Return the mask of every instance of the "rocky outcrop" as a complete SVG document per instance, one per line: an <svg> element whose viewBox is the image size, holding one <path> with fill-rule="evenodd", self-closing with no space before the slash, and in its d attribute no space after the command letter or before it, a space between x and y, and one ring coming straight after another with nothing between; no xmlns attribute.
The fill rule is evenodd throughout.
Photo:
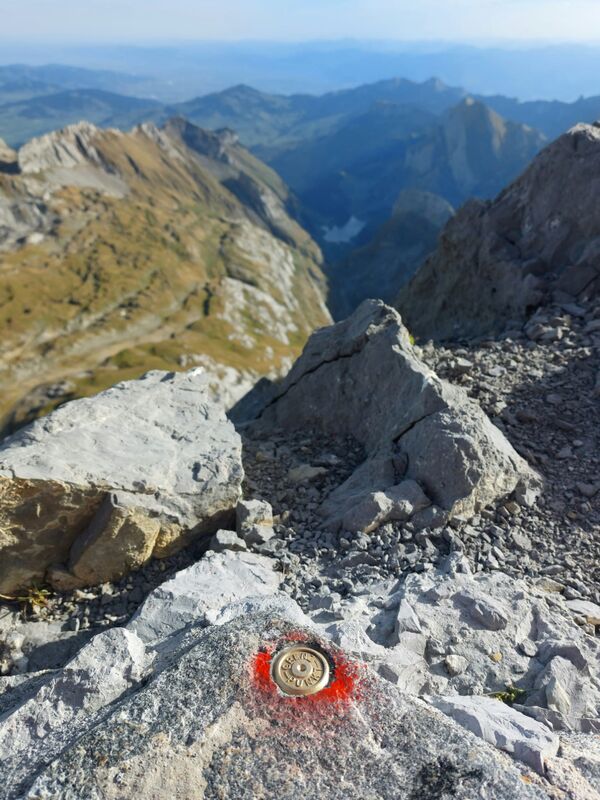
<svg viewBox="0 0 600 800"><path fill-rule="evenodd" d="M8 710L0 723L0 735L11 727L24 731L35 727L38 740L25 759L1 759L2 797L109 798L136 796L141 799L177 797L187 800L197 797L294 797L355 798L480 798L484 794L490 800L541 800L550 796L542 782L530 776L523 780L524 765L516 766L505 756L424 703L398 693L394 687L352 661L328 641L315 638L315 633L265 611L237 617L221 626L209 628L192 627L163 654L158 653L145 680L126 653L120 657L113 648L110 676L95 669L84 683L80 676L86 665L73 662L57 676L49 678L33 697L49 695L57 684L63 697L73 687L65 705L51 710L42 704L35 712L32 702ZM321 646L330 658L334 674L329 688L311 698L290 698L281 694L269 676L269 661L274 650L298 638ZM102 633L77 658L84 662L87 650L101 649ZM106 703L99 710L97 699L105 689ZM129 633L130 651L135 638Z"/></svg>
<svg viewBox="0 0 600 800"><path fill-rule="evenodd" d="M596 177L600 171L600 126L582 124L575 127L546 148L523 174L492 202L473 201L466 204L445 228L438 248L398 296L397 305L411 331L419 337L444 338L481 335L502 331L514 320L521 321L552 291L566 302L593 296L600 290L599 244L600 236L598 181Z"/></svg>
<svg viewBox="0 0 600 800"><path fill-rule="evenodd" d="M534 587L501 573L490 575L473 575L464 562L454 556L439 570L428 575L410 575L398 594L395 626L389 642L416 645L414 633L420 634L432 681L441 694L479 695L485 693L505 698L513 691L512 701L520 713L547 724L554 730L596 733L600 728L600 647L594 637L587 634L570 619L568 607L557 596L545 590L543 582Z"/></svg>
<svg viewBox="0 0 600 800"><path fill-rule="evenodd" d="M4 140L0 138L0 172L14 172L17 164L17 153L12 148L8 146Z"/></svg>
<svg viewBox="0 0 600 800"><path fill-rule="evenodd" d="M134 616L128 627L147 643L157 643L191 625L209 625L216 621L220 612L227 606L245 601L249 598L263 598L275 595L283 578L282 574L274 571L272 560L254 553L209 552L206 557L190 567L181 571L152 592Z"/></svg>
<svg viewBox="0 0 600 800"><path fill-rule="evenodd" d="M55 131L33 139L22 146L18 152L18 161L22 174L32 174L63 167L67 169L86 164L93 164L97 166L103 166L104 162L94 143L94 139L98 134L98 127L87 122L81 122L59 131ZM113 130L112 135L121 136L120 132Z"/></svg>
<svg viewBox="0 0 600 800"><path fill-rule="evenodd" d="M342 486L332 493L321 509L334 528L343 525L352 530L367 530L372 522L412 518L417 525L441 524L448 516L468 516L514 490L519 484L537 481L534 475L501 433L464 391L441 380L418 360L408 333L397 313L379 301L366 301L345 321L314 333L303 353L254 424L257 432L279 427L290 430L303 428L354 437L365 447L367 459Z"/></svg>
<svg viewBox="0 0 600 800"><path fill-rule="evenodd" d="M0 449L0 591L6 594L46 577L57 586L88 585L120 577L155 557L166 557L202 534L211 534L234 519L242 479L241 442L221 407L209 399L205 378L199 370L181 374L153 372L138 381L122 383L93 398L71 402L7 440Z"/></svg>

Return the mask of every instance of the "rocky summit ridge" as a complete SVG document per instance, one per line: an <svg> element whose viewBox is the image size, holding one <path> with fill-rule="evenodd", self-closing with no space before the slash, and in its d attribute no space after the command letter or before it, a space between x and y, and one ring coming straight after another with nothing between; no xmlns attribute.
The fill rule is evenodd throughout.
<svg viewBox="0 0 600 800"><path fill-rule="evenodd" d="M516 327L540 305L555 296L564 303L597 296L600 286L598 251L599 224L597 178L600 167L600 126L580 124L546 147L533 161L529 168L492 201L470 201L446 224L437 249L398 296L397 304L408 326L417 336L444 339L494 334Z"/></svg>
<svg viewBox="0 0 600 800"><path fill-rule="evenodd" d="M1 542L3 591L30 599L32 612L11 611L0 620L0 773L3 798L212 797L296 797L298 790L331 798L597 800L600 792L600 596L593 569L598 519L594 486L574 505L570 488L540 455L545 440L576 435L580 412L568 405L562 433L549 431L530 409L526 438L517 427L532 399L512 411L490 406L489 372L506 358L525 370L585 347L585 321L573 327L570 341L535 342L526 351L527 335L470 351L415 345L397 312L378 301L367 301L346 321L315 332L285 381L254 392L234 408L238 433L208 393L206 375L159 373L65 405L7 440L0 450L3 528L10 531ZM283 695L270 678L271 663L281 649L301 641L322 650L331 668L331 683L313 699ZM28 563L31 571L44 565L55 591L36 603L26 578L3 566ZM576 445L588 475L597 461L593 440ZM558 501L563 498L571 515L561 522ZM495 391L511 391L500 370ZM561 380L552 369L539 380Z"/></svg>
<svg viewBox="0 0 600 800"><path fill-rule="evenodd" d="M594 221L581 206L574 217L556 179L588 181L583 195L592 204L598 131L584 125L550 147L520 180L479 210L469 247L448 255L447 267L462 296L447 295L444 280L427 284L441 329L430 330L423 298L423 330L380 300L366 300L346 320L315 330L285 378L261 381L226 413L204 369L155 370L87 398L72 400L0 442L0 799L5 800L296 798L398 800L598 800L600 793L600 306L597 290ZM121 135L113 152L89 125L29 146L0 176L26 186L40 174L64 191L63 178L95 182L92 207L121 201L142 203L140 183L168 163L173 189L193 170L195 191L219 198L219 225L242 219L295 257L313 246L293 227L280 190L244 150L229 130L213 135L177 119L162 128L151 126ZM309 648L328 675L325 687L311 695L290 694L273 677L291 647ZM468 205L448 224L438 253L422 268L427 276L458 220L459 230L474 209ZM491 241L511 239L513 260L493 261ZM489 274L507 279L499 302L484 294ZM517 306L517 290L537 279L531 307ZM460 273L460 253L481 256ZM428 337L445 336L446 327L461 336L441 344ZM293 679L299 689L309 657Z"/></svg>

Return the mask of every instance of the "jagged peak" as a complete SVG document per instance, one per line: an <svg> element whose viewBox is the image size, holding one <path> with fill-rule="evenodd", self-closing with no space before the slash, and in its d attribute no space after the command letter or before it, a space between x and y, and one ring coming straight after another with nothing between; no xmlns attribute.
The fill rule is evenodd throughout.
<svg viewBox="0 0 600 800"><path fill-rule="evenodd" d="M0 162L9 164L14 163L17 159L17 155L16 151L9 146L1 137L0 140Z"/></svg>
<svg viewBox="0 0 600 800"><path fill-rule="evenodd" d="M547 184L547 176L543 174L547 171L547 162L552 162L554 175L560 164L572 161L573 157L581 158L589 155L597 158L600 145L600 121L592 123L578 123L556 139L545 146L528 167L517 179L504 190L502 197L514 191L522 191L522 187L535 181L535 176L541 172L544 180L544 184Z"/></svg>
<svg viewBox="0 0 600 800"><path fill-rule="evenodd" d="M216 131L207 130L193 124L183 117L179 116L168 119L161 129L166 135L178 138L188 147L197 153L217 160L228 161L230 150L239 144L239 138L235 132L228 128L224 128Z"/></svg>
<svg viewBox="0 0 600 800"><path fill-rule="evenodd" d="M430 87L437 91L444 91L451 87L443 81L437 77L432 77L424 82L423 85Z"/></svg>
<svg viewBox="0 0 600 800"><path fill-rule="evenodd" d="M97 138L107 133L91 123L84 121L80 121L64 128L33 139L22 146L18 152L19 167L23 173L34 173L57 167L72 168L82 163L89 162L99 165L104 163L95 145ZM110 128L110 134L122 136L122 132Z"/></svg>
<svg viewBox="0 0 600 800"><path fill-rule="evenodd" d="M590 142L595 143L600 142L600 121L596 121L592 123L579 123L572 127L564 134L555 141L559 142L562 140L564 142L575 139L584 139Z"/></svg>

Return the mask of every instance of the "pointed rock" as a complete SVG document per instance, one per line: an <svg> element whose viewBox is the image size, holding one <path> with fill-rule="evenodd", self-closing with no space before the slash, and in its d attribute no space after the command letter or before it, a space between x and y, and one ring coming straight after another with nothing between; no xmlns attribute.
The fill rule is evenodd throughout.
<svg viewBox="0 0 600 800"><path fill-rule="evenodd" d="M539 480L498 429L462 389L441 380L419 360L398 314L380 301L365 301L348 320L314 332L301 356L253 425L261 433L275 428L315 430L342 436L353 436L366 448L367 460L327 500L321 509L332 529L348 523L358 530L371 530L372 523L394 518L395 509L405 519L432 503L443 512L426 517L433 524L442 524L447 515L469 516L522 485L536 485ZM392 501L409 487L413 488L403 503Z"/></svg>

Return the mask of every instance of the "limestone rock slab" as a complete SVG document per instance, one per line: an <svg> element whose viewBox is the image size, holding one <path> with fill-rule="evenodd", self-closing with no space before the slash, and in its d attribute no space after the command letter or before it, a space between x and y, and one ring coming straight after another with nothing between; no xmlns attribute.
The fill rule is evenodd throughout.
<svg viewBox="0 0 600 800"><path fill-rule="evenodd" d="M559 748L559 738L544 725L522 714L499 701L491 698L468 696L464 697L429 697L430 703L468 730L493 745L512 754L516 758L526 763L538 772L544 774L545 763L548 758L556 755Z"/></svg>
<svg viewBox="0 0 600 800"><path fill-rule="evenodd" d="M157 662L154 677L106 709L105 718L92 727L80 726L77 743L66 745L59 756L31 777L23 797L62 799L82 796L91 800L134 796L140 800L203 797L268 798L320 797L326 800L355 800L392 798L459 798L463 800L542 800L550 795L540 786L523 782L521 770L505 756L424 703L402 695L396 688L367 670L347 665L354 677L337 700L285 698L256 668L257 655L299 636L315 642L315 633L264 614L240 617L220 627L192 628L172 659ZM336 665L341 664L345 655L327 641L320 642Z"/></svg>
<svg viewBox="0 0 600 800"><path fill-rule="evenodd" d="M128 627L146 642L158 642L192 624L208 625L212 623L226 606L241 602L250 597L271 596L277 592L283 575L274 571L272 559L253 553L227 551L220 553L210 552L197 563L179 572L152 592L134 616Z"/></svg>
<svg viewBox="0 0 600 800"><path fill-rule="evenodd" d="M199 370L186 373L151 372L139 380L121 383L94 397L71 402L13 435L0 446L0 591L5 594L44 579L49 567L62 564L61 584L84 585L116 579L154 558L170 555L200 535L212 533L232 523L243 477L240 439L220 406L211 401L204 377Z"/></svg>

